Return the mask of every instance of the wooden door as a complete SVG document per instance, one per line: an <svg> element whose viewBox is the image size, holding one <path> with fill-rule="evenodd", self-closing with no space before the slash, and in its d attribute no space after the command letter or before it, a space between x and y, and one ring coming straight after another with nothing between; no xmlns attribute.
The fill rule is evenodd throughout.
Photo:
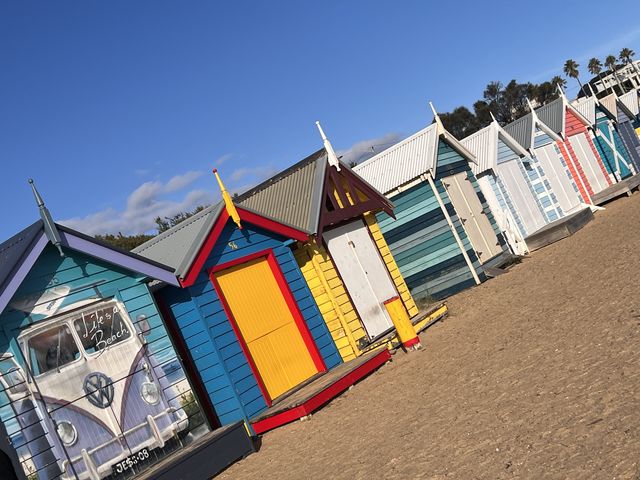
<svg viewBox="0 0 640 480"><path fill-rule="evenodd" d="M565 214L574 212L581 207L581 198L574 180L564 161L563 157L554 144L549 144L536 149L536 156L540 162L545 173L545 177L549 182L552 191L555 195L558 201L560 207Z"/></svg>
<svg viewBox="0 0 640 480"><path fill-rule="evenodd" d="M237 327L268 396L273 399L304 382L319 371L314 362L295 317L285 298L290 292L283 292L276 278L281 272L274 272L267 258L262 257L213 273L213 278L226 305L228 312Z"/></svg>
<svg viewBox="0 0 640 480"><path fill-rule="evenodd" d="M502 249L498 241L496 234L483 209L477 194L467 176L467 172L460 172L443 180L446 190L471 243L481 263L486 261L501 253Z"/></svg>
<svg viewBox="0 0 640 480"><path fill-rule="evenodd" d="M383 302L398 295L384 262L370 236L367 228L362 221L357 221L333 229L324 233L324 237L328 249L367 332L370 338L374 338L394 327Z"/></svg>
<svg viewBox="0 0 640 480"><path fill-rule="evenodd" d="M589 183L592 187L594 193L598 193L608 187L609 183L604 173L600 167L599 162L593 151L585 134L582 133L569 137L569 140L586 176Z"/></svg>

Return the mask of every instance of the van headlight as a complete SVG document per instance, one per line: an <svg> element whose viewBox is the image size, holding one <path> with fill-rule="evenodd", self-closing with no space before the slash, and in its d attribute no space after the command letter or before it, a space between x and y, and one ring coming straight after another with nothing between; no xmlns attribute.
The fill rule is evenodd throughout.
<svg viewBox="0 0 640 480"><path fill-rule="evenodd" d="M65 421L57 423L56 429L59 437L65 446L72 446L77 440L77 431L75 427L72 423Z"/></svg>
<svg viewBox="0 0 640 480"><path fill-rule="evenodd" d="M155 383L151 382L146 382L142 384L140 390L140 394L143 400L150 405L157 405L160 401L160 393L158 388Z"/></svg>

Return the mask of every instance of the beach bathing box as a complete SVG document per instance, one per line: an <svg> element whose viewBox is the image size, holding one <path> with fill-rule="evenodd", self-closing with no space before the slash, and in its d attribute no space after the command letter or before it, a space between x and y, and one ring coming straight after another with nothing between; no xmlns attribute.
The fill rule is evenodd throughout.
<svg viewBox="0 0 640 480"><path fill-rule="evenodd" d="M637 151L627 149L620 133L620 127L615 110L615 100L613 96L609 96L613 102L607 101L603 103L594 96L574 100L572 104L593 126L594 142L608 172L613 175L619 181L629 177L639 170L636 165L640 164L640 156Z"/></svg>
<svg viewBox="0 0 640 480"><path fill-rule="evenodd" d="M273 216L280 221L287 222L309 233L309 239L292 245L294 255L343 359L350 360L375 347L379 339L394 331L394 325L384 303L396 297L409 317L416 317L418 310L376 222L375 214L381 211L393 216L392 205L386 198L339 160L330 161L330 153L324 148L238 197L236 203Z"/></svg>
<svg viewBox="0 0 640 480"><path fill-rule="evenodd" d="M596 148L592 139L592 124L569 103L563 92L559 98L537 109L536 116L564 141L560 146L568 164L574 167L572 173L581 194L586 203L596 204L598 196L618 180L608 172L601 157Z"/></svg>
<svg viewBox="0 0 640 480"><path fill-rule="evenodd" d="M535 185L536 180L542 184L535 188L548 213L557 210L564 215L569 215L582 210L589 200L584 199L576 182L575 163L568 154L568 150L560 136L539 119L535 110L531 109L530 113L505 126L504 130L531 154L531 158L535 165L538 179L532 179ZM540 178L543 173L545 177L544 181Z"/></svg>
<svg viewBox="0 0 640 480"><path fill-rule="evenodd" d="M640 127L639 110L637 98L638 94L636 91L631 91L619 98L614 94L609 95L601 100L601 104L615 115L616 120L622 141L631 156L631 159L636 168L636 172L640 172L640 140L637 135L635 129ZM636 101L634 103L634 96Z"/></svg>
<svg viewBox="0 0 640 480"><path fill-rule="evenodd" d="M499 266L509 254L508 248L469 165L476 159L458 140L445 130L436 114L436 122L355 167L354 171L394 202L395 219L384 212L376 214L381 231L414 298L418 304L430 302L434 299L441 299L485 280L486 276L482 266Z"/></svg>
<svg viewBox="0 0 640 480"><path fill-rule="evenodd" d="M389 354L385 348L357 365L351 362L345 366L291 248L294 243L308 241L308 232L265 215L245 206L235 206L224 189L225 201L207 208L135 249L140 254L174 267L182 288L168 285L156 292L158 301L175 326L187 350L186 354L198 373L200 384L223 425L243 419L252 433L258 434L306 415L388 360Z"/></svg>
<svg viewBox="0 0 640 480"><path fill-rule="evenodd" d="M475 156L476 162L471 164L472 170L501 230L505 234L514 253L520 255L530 252L526 239L550 223L562 218L564 214L560 208L543 169L534 161L526 150L494 120L490 125L460 141Z"/></svg>
<svg viewBox="0 0 640 480"><path fill-rule="evenodd" d="M114 248L81 233L54 223L34 187L42 218L0 245L0 417L27 476L40 479L125 479L152 472L155 479L177 478L176 468L192 468L197 475L211 476L254 450L242 422L221 430L215 416L200 406L147 284L151 281L179 285L171 269L137 255ZM201 456L207 457L209 462L202 465Z"/></svg>

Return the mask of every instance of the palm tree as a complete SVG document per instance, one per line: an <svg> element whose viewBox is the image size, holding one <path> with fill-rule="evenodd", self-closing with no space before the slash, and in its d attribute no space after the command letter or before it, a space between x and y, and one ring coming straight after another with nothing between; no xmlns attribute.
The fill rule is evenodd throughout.
<svg viewBox="0 0 640 480"><path fill-rule="evenodd" d="M583 90L582 84L579 78L579 64L573 60L570 59L565 62L563 70L565 75L572 78L576 79L579 84L581 90Z"/></svg>
<svg viewBox="0 0 640 480"><path fill-rule="evenodd" d="M615 56L613 55L608 55L605 59L605 66L610 69L621 92L626 93L626 92L622 86L617 75L617 66L616 62L617 60Z"/></svg>
<svg viewBox="0 0 640 480"><path fill-rule="evenodd" d="M635 56L635 52L629 48L623 48L619 54L619 58L624 64L631 65L634 71L638 77L640 77L640 73L638 70L637 66L633 61L633 57ZM640 79L640 78L636 78L636 82Z"/></svg>
<svg viewBox="0 0 640 480"><path fill-rule="evenodd" d="M592 75L597 76L600 81L601 78L602 64L600 60L599 59L594 57L589 60L588 66L588 70ZM591 91L593 94L593 90L591 87Z"/></svg>
<svg viewBox="0 0 640 480"><path fill-rule="evenodd" d="M566 89L567 85L567 81L560 76L556 75L551 78L550 83L555 87L559 86L563 89Z"/></svg>

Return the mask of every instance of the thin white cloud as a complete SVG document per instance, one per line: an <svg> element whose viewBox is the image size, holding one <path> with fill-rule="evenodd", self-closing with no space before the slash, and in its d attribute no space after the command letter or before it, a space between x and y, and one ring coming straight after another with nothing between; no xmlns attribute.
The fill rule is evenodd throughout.
<svg viewBox="0 0 640 480"><path fill-rule="evenodd" d="M221 166L233 157L233 154L229 153L228 153L219 157L214 161L214 165L217 167Z"/></svg>
<svg viewBox="0 0 640 480"><path fill-rule="evenodd" d="M401 140L403 136L396 132L390 132L380 137L364 140L357 142L347 149L337 151L336 153L344 163L349 164L353 162L357 164L362 162L388 148Z"/></svg>
<svg viewBox="0 0 640 480"><path fill-rule="evenodd" d="M83 216L72 218L59 222L69 227L90 235L110 233L114 234L121 233L125 235L144 233L156 233L155 217L170 217L178 213L192 210L199 205L210 205L221 198L215 180L211 177L210 188L188 190L188 187L205 174L200 171L189 171L173 177L166 182L156 181L144 182L128 195L124 210L109 208ZM242 167L230 172L227 179L222 172L228 190L232 193L241 193L276 173L274 166L257 166L255 167ZM178 200L166 198L174 194L187 190Z"/></svg>
<svg viewBox="0 0 640 480"><path fill-rule="evenodd" d="M630 47L636 40L640 38L640 29L636 29L625 33L605 43L599 44L595 47L572 56L580 65L580 69L581 75L589 76L587 69L587 62L592 58L599 58L603 61L604 57L611 54L617 56L620 50L625 47ZM559 75L564 76L563 70L564 60L555 67L538 73L530 77L530 81L536 82L542 80L547 80L555 75ZM576 91L579 88L575 86Z"/></svg>
<svg viewBox="0 0 640 480"><path fill-rule="evenodd" d="M264 180L275 174L278 171L272 166L258 166L254 167L242 167L232 171L229 177L229 180L234 183L242 181L249 181L253 180L257 182Z"/></svg>
<svg viewBox="0 0 640 480"><path fill-rule="evenodd" d="M209 191L197 189L186 192L180 200L166 199L166 195L186 189L198 178L202 176L202 172L194 172L190 171L173 177L165 183L157 181L143 183L131 193L127 199L125 210L110 208L81 217L74 217L60 222L65 225L90 235L109 233L135 234L154 231L156 227L155 218L160 217L169 217L181 212L192 210L197 206L211 204L214 200L214 190Z"/></svg>

